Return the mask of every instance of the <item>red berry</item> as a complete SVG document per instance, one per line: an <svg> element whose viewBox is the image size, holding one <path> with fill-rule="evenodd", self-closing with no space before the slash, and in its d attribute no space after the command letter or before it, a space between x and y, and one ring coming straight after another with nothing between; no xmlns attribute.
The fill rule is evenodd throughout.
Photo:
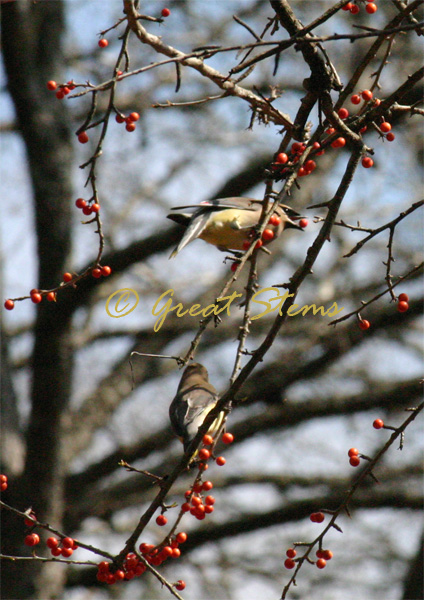
<svg viewBox="0 0 424 600"><path fill-rule="evenodd" d="M372 14L376 12L377 10L377 5L373 3L368 3L365 9L368 14Z"/></svg>
<svg viewBox="0 0 424 600"><path fill-rule="evenodd" d="M232 263L230 268L232 272L235 272L236 271L239 264L238 262L234 262Z"/></svg>
<svg viewBox="0 0 424 600"><path fill-rule="evenodd" d="M305 228L308 226L308 220L303 218L304 219L300 219L299 224L300 227L304 229Z"/></svg>
<svg viewBox="0 0 424 600"><path fill-rule="evenodd" d="M201 498L197 496L193 496L191 500L192 505L195 507L200 506L202 504L202 500Z"/></svg>
<svg viewBox="0 0 424 600"><path fill-rule="evenodd" d="M52 549L57 548L59 544L59 540L58 539L53 537L49 537L46 541L46 544L48 548Z"/></svg>
<svg viewBox="0 0 424 600"><path fill-rule="evenodd" d="M139 113L136 112L133 112L129 115L128 119L133 122L139 121L140 117Z"/></svg>
<svg viewBox="0 0 424 600"><path fill-rule="evenodd" d="M361 134L365 133L367 130L367 126L365 126L361 128L360 131Z"/></svg>
<svg viewBox="0 0 424 600"><path fill-rule="evenodd" d="M365 330L369 329L370 326L370 322L367 320L360 320L359 323L359 327L360 329L365 331Z"/></svg>
<svg viewBox="0 0 424 600"><path fill-rule="evenodd" d="M13 310L15 305L14 304L13 300L9 299L4 302L4 306L6 310Z"/></svg>
<svg viewBox="0 0 424 600"><path fill-rule="evenodd" d="M71 91L69 87L66 86L62 88L62 92L66 95L68 95L70 92Z"/></svg>
<svg viewBox="0 0 424 600"><path fill-rule="evenodd" d="M358 14L360 10L360 7L358 5L354 4L353 4L350 9L351 14Z"/></svg>
<svg viewBox="0 0 424 600"><path fill-rule="evenodd" d="M352 104L356 105L360 104L361 100L361 97L359 95L355 94L353 96L352 94L350 101L351 99Z"/></svg>
<svg viewBox="0 0 424 600"><path fill-rule="evenodd" d="M207 446L212 444L213 443L213 439L211 435L205 434L203 437L202 441L203 445Z"/></svg>
<svg viewBox="0 0 424 600"><path fill-rule="evenodd" d="M300 153L304 150L304 146L302 143L298 142L294 142L291 147L291 151L294 153Z"/></svg>
<svg viewBox="0 0 424 600"><path fill-rule="evenodd" d="M208 514L213 512L214 511L214 507L211 505L207 505L203 508L205 508L205 513L209 513Z"/></svg>
<svg viewBox="0 0 424 600"><path fill-rule="evenodd" d="M112 270L110 266L102 266L101 268L101 272L103 276L107 277L108 276L112 273Z"/></svg>
<svg viewBox="0 0 424 600"><path fill-rule="evenodd" d="M200 462L198 465L199 470L204 471L205 471L209 468L208 464L204 462Z"/></svg>
<svg viewBox="0 0 424 600"><path fill-rule="evenodd" d="M186 586L185 582L182 580L178 580L176 584L175 583L175 588L180 591L184 590ZM163 11L162 12L163 14Z"/></svg>
<svg viewBox="0 0 424 600"><path fill-rule="evenodd" d="M181 507L182 512L188 512L190 509L191 508L189 503L186 502L182 504Z"/></svg>
<svg viewBox="0 0 424 600"><path fill-rule="evenodd" d="M78 198L75 202L76 207L80 209L83 209L86 205L87 207L87 202L82 198Z"/></svg>
<svg viewBox="0 0 424 600"><path fill-rule="evenodd" d="M126 124L126 130L129 132L133 132L136 128L136 124L134 122L130 121L130 122Z"/></svg>
<svg viewBox="0 0 424 600"><path fill-rule="evenodd" d="M331 145L334 148L340 148L345 146L346 142L345 138L341 137L337 138L331 143Z"/></svg>
<svg viewBox="0 0 424 600"><path fill-rule="evenodd" d="M305 169L310 172L316 169L316 163L314 160L310 159L306 161L304 165Z"/></svg>
<svg viewBox="0 0 424 600"><path fill-rule="evenodd" d="M99 40L98 45L100 48L104 48L107 47L109 43L107 39L103 38Z"/></svg>
<svg viewBox="0 0 424 600"><path fill-rule="evenodd" d="M69 282L73 279L73 275L70 273L67 272L63 274L63 280L65 283Z"/></svg>
<svg viewBox="0 0 424 600"><path fill-rule="evenodd" d="M69 558L73 553L73 548L69 547L65 547L61 549L61 555L66 558Z"/></svg>
<svg viewBox="0 0 424 600"><path fill-rule="evenodd" d="M125 117L124 117L119 114L118 113L115 117L116 122L120 124L126 121Z"/></svg>
<svg viewBox="0 0 424 600"><path fill-rule="evenodd" d="M261 247L263 244L262 240L258 240L255 246L256 249L262 248Z"/></svg>
<svg viewBox="0 0 424 600"><path fill-rule="evenodd" d="M401 293L398 298L398 302L399 301L409 302L409 296L405 293Z"/></svg>
<svg viewBox="0 0 424 600"><path fill-rule="evenodd" d="M265 241L271 241L275 236L274 231L271 229L265 229L262 234L262 240Z"/></svg>
<svg viewBox="0 0 424 600"><path fill-rule="evenodd" d="M34 533L27 535L24 540L25 545L32 547L33 546L37 545L40 541L38 534Z"/></svg>
<svg viewBox="0 0 424 600"><path fill-rule="evenodd" d="M384 423L382 419L375 419L373 423L373 427L376 429L380 429L384 427Z"/></svg>
<svg viewBox="0 0 424 600"><path fill-rule="evenodd" d="M167 18L171 13L170 9L166 8L163 8L161 12L162 17ZM182 589L184 589L183 587ZM185 585L184 586L185 588Z"/></svg>
<svg viewBox="0 0 424 600"><path fill-rule="evenodd" d="M355 467L359 466L360 462L360 458L357 456L352 456L349 460L350 465L354 467Z"/></svg>
<svg viewBox="0 0 424 600"><path fill-rule="evenodd" d="M226 461L226 459L222 456L220 456L216 458L216 463L218 466L222 466L225 465Z"/></svg>
<svg viewBox="0 0 424 600"><path fill-rule="evenodd" d="M399 301L397 306L397 310L402 313L407 311L409 309L409 305L408 302L404 301Z"/></svg>
<svg viewBox="0 0 424 600"><path fill-rule="evenodd" d="M348 454L349 457L357 456L359 454L359 450L358 449L353 447L349 449Z"/></svg>
<svg viewBox="0 0 424 600"><path fill-rule="evenodd" d="M346 11L350 11L351 10L352 4L353 3L349 2L347 4L342 7L342 10Z"/></svg>
<svg viewBox="0 0 424 600"><path fill-rule="evenodd" d="M62 539L62 545L66 548L73 548L74 544L74 540L73 539L69 537L66 537Z"/></svg>
<svg viewBox="0 0 424 600"><path fill-rule="evenodd" d="M94 278L100 278L102 274L100 268L94 268L91 273Z"/></svg>
<svg viewBox="0 0 424 600"><path fill-rule="evenodd" d="M275 214L271 216L269 220L269 224L276 226L278 226L281 222L281 218L277 215Z"/></svg>
<svg viewBox="0 0 424 600"><path fill-rule="evenodd" d="M286 556L289 558L294 558L296 556L297 552L295 549L291 548L289 548L286 552Z"/></svg>
<svg viewBox="0 0 424 600"><path fill-rule="evenodd" d="M57 99L61 100L62 99L65 97L65 93L61 90L63 89L59 89L56 93L55 95Z"/></svg>
<svg viewBox="0 0 424 600"><path fill-rule="evenodd" d="M293 569L296 565L295 561L290 558L287 558L284 563L285 568L289 569Z"/></svg>
<svg viewBox="0 0 424 600"><path fill-rule="evenodd" d="M300 167L297 173L299 177L305 176L309 174L307 171L304 167Z"/></svg>
<svg viewBox="0 0 424 600"><path fill-rule="evenodd" d="M210 451L205 448L201 448L203 449L199 450L199 458L202 460L207 460L209 459L211 454Z"/></svg>
<svg viewBox="0 0 424 600"><path fill-rule="evenodd" d="M52 556L56 557L61 556L62 552L62 549L59 547L55 547L57 548L52 548L51 551Z"/></svg>
<svg viewBox="0 0 424 600"><path fill-rule="evenodd" d="M225 444L231 444L234 440L234 435L228 432L226 433L224 433L222 437L222 442Z"/></svg>
<svg viewBox="0 0 424 600"><path fill-rule="evenodd" d="M324 550L322 549L318 549L316 552L317 559L318 558L324 558Z"/></svg>
<svg viewBox="0 0 424 600"><path fill-rule="evenodd" d="M166 546L162 549L161 553L165 558L171 556L173 552L173 548L170 546Z"/></svg>
<svg viewBox="0 0 424 600"><path fill-rule="evenodd" d="M321 512L317 512L319 513L312 513L312 515L310 517L311 521L318 523L322 523L324 521L325 517L325 515ZM312 516L314 516L314 520L313 521Z"/></svg>
<svg viewBox="0 0 424 600"><path fill-rule="evenodd" d="M395 135L391 132L389 132L386 136L386 140L390 142L394 141L395 137Z"/></svg>
<svg viewBox="0 0 424 600"><path fill-rule="evenodd" d="M0 483L7 483L8 479L6 475L4 474L0 474Z"/></svg>
<svg viewBox="0 0 424 600"><path fill-rule="evenodd" d="M83 214L87 216L88 216L92 213L92 209L91 206L85 206L82 210Z"/></svg>
<svg viewBox="0 0 424 600"><path fill-rule="evenodd" d="M109 564L107 561L103 561L98 564L98 568L99 572L101 572L105 573L109 572Z"/></svg>
<svg viewBox="0 0 424 600"><path fill-rule="evenodd" d="M215 498L213 496L209 495L205 497L205 504L210 506L214 504L215 502Z"/></svg>
<svg viewBox="0 0 424 600"><path fill-rule="evenodd" d="M362 98L366 101L370 101L373 97L373 92L369 90L363 90L361 94Z"/></svg>
<svg viewBox="0 0 424 600"><path fill-rule="evenodd" d="M176 535L176 541L179 543L184 543L187 539L188 536L187 535L185 532L181 532Z"/></svg>
<svg viewBox="0 0 424 600"><path fill-rule="evenodd" d="M57 89L57 83L54 81L52 80L47 82L47 89L51 91L53 91Z"/></svg>
<svg viewBox="0 0 424 600"><path fill-rule="evenodd" d="M390 130L391 132L392 127L390 123L385 121L380 126L380 128L383 133L388 133Z"/></svg>
<svg viewBox="0 0 424 600"><path fill-rule="evenodd" d="M346 119L349 115L349 111L345 108L340 108L338 112L339 117L343 120Z"/></svg>
<svg viewBox="0 0 424 600"><path fill-rule="evenodd" d="M89 140L88 134L84 131L78 135L78 141L83 144L87 143Z"/></svg>
<svg viewBox="0 0 424 600"><path fill-rule="evenodd" d="M36 304L40 303L42 301L42 297L41 294L37 293L35 293L31 295L31 301Z"/></svg>
<svg viewBox="0 0 424 600"><path fill-rule="evenodd" d="M179 548L174 548L173 551L172 558L179 558L181 556L181 552Z"/></svg>
<svg viewBox="0 0 424 600"><path fill-rule="evenodd" d="M333 552L330 550L327 549L323 551L323 558L328 561L329 560L331 560L333 556Z"/></svg>
<svg viewBox="0 0 424 600"><path fill-rule="evenodd" d="M276 160L275 162L279 164L284 164L288 161L288 157L286 153L279 153L276 158Z"/></svg>
<svg viewBox="0 0 424 600"><path fill-rule="evenodd" d="M328 135L332 135L335 131L336 130L332 127L330 127L324 132Z"/></svg>
<svg viewBox="0 0 424 600"><path fill-rule="evenodd" d="M205 481L202 485L202 491L210 491L213 487L213 483L210 481Z"/></svg>
<svg viewBox="0 0 424 600"><path fill-rule="evenodd" d="M167 518L163 515L159 515L156 519L156 521L157 525L162 526L166 525L167 521Z"/></svg>
<svg viewBox="0 0 424 600"><path fill-rule="evenodd" d="M326 564L326 560L322 558L321 558L317 560L316 565L319 569L321 569L325 568Z"/></svg>
<svg viewBox="0 0 424 600"><path fill-rule="evenodd" d="M123 570L119 569L120 570L115 571L114 576L115 574L115 578L118 582L118 580L123 580L125 577L125 572Z"/></svg>
<svg viewBox="0 0 424 600"><path fill-rule="evenodd" d="M362 160L362 166L365 168L370 168L373 166L374 162L372 158L370 157L364 157Z"/></svg>

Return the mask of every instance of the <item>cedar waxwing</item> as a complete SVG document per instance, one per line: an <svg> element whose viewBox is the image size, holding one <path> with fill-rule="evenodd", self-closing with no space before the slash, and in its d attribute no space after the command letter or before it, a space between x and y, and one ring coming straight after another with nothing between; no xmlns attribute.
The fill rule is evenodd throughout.
<svg viewBox="0 0 424 600"><path fill-rule="evenodd" d="M253 228L259 223L264 201L241 197L228 198L206 201L196 205L176 207L171 210L193 209L193 212L171 213L166 217L187 228L181 240L169 257L174 257L188 244L196 238L200 238L207 242L216 246L222 251L233 250L246 250L252 238ZM284 205L278 205L270 219L267 228L273 232L263 236L262 241L264 246L278 237L285 228L303 229L291 219L299 220L301 216L294 210Z"/></svg>
<svg viewBox="0 0 424 600"><path fill-rule="evenodd" d="M208 379L208 372L204 366L198 363L192 363L186 367L182 375L177 391L177 393L170 406L169 413L172 426L175 432L183 443L185 451L196 435L199 428L202 424L208 414L214 407L219 398L216 390ZM211 436L219 429L223 422L224 414L221 412L212 424L208 432Z"/></svg>

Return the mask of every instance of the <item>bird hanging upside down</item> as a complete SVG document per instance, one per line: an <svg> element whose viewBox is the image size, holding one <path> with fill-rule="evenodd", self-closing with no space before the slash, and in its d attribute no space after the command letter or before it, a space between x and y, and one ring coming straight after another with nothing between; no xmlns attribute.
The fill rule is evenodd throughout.
<svg viewBox="0 0 424 600"><path fill-rule="evenodd" d="M199 428L203 423L206 417L216 404L219 398L218 394L213 385L209 382L207 369L202 365L198 363L191 363L183 372L177 391L177 393L170 406L169 411L170 418L173 429L184 445L185 452L196 435ZM213 422L207 433L213 437L222 425L225 413L221 412ZM197 451L196 452L192 458L196 457Z"/></svg>
<svg viewBox="0 0 424 600"><path fill-rule="evenodd" d="M176 207L171 210L181 210L190 212L171 213L166 217L187 228L181 240L169 257L174 258L188 243L198 238L216 246L221 251L236 250L246 250L252 241L255 232L254 228L258 225L262 214L263 201L241 197L232 197L208 201L196 205ZM278 205L270 218L261 240L265 246L278 236L287 228L293 228L303 230L295 221L301 219L300 215L288 206Z"/></svg>

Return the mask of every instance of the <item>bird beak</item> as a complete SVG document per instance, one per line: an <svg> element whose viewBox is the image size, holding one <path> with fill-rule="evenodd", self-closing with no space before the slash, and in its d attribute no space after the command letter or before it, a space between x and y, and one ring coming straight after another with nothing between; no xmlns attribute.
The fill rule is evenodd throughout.
<svg viewBox="0 0 424 600"><path fill-rule="evenodd" d="M295 222L295 220L299 220L303 218L305 218L300 215L298 217L297 215L290 218L288 218L286 222L285 228L293 228L299 230L304 231L304 228L303 228Z"/></svg>

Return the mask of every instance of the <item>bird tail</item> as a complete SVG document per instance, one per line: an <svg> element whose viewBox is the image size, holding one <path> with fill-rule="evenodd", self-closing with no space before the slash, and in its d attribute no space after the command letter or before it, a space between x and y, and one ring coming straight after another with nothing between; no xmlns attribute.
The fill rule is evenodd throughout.
<svg viewBox="0 0 424 600"><path fill-rule="evenodd" d="M215 438L215 436L222 426L224 422L225 418L225 412L220 412L216 418L212 423L207 433L209 435L213 438ZM184 440L184 452L186 452L193 438L189 440ZM190 465L194 461L198 454L198 448L196 450L190 459ZM207 414L206 412L205 418L210 411L215 405L210 408Z"/></svg>

